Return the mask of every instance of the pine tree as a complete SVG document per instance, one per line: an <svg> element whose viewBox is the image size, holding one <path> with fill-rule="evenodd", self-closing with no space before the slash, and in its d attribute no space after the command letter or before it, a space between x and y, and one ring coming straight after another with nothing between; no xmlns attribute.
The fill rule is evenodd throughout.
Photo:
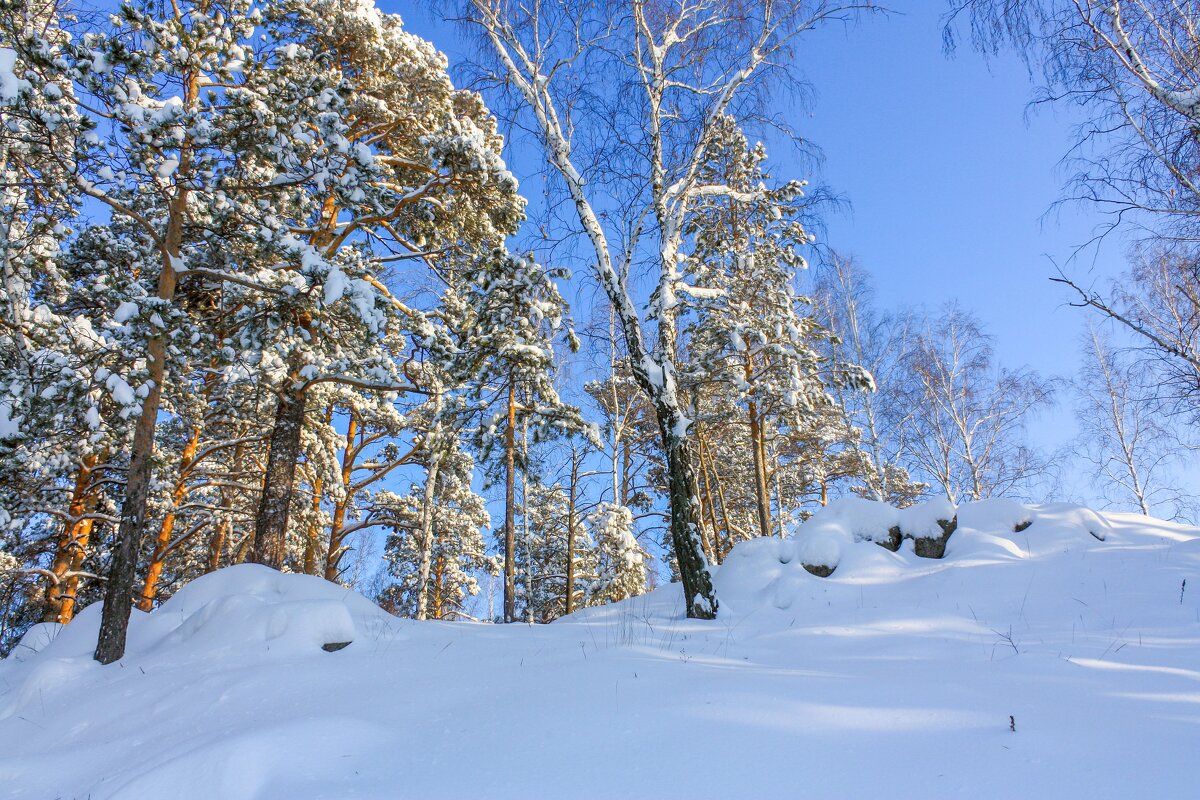
<svg viewBox="0 0 1200 800"><path fill-rule="evenodd" d="M534 444L556 436L589 429L576 408L561 401L553 382L554 363L553 336L560 330L566 306L553 280L560 275L537 264L532 258L514 257L499 248L481 262L472 280L463 285L460 296L449 307L458 311L458 349L454 369L459 381L468 388L468 401L459 414L474 419L474 440L483 463L503 462L505 489L505 515L503 529L504 577L504 618L506 622L516 621L516 482L518 470L527 466L518 443L518 429L530 430ZM578 347L572 331L566 330L567 343L573 348Z"/></svg>
<svg viewBox="0 0 1200 800"><path fill-rule="evenodd" d="M431 534L428 547L420 534L425 513L425 488L416 486L404 497L381 491L374 500L381 507L389 509L391 518L396 521L384 547L389 574L397 580L385 590L382 600L397 613L411 617L441 619L467 614L465 602L480 591L477 576L481 573L497 574L500 564L487 554L482 532L490 523L485 501L471 489L474 462L470 454L454 445L438 454L438 469L433 475ZM428 565L428 575L423 575L423 564ZM421 609L423 598L428 608Z"/></svg>
<svg viewBox="0 0 1200 800"><path fill-rule="evenodd" d="M870 377L847 365L831 364L820 354L819 343L828 336L809 311L810 300L795 293L796 272L807 266L801 252L811 241L801 219L806 212L801 183L794 180L773 188L765 166L767 155L762 144L751 145L730 116L718 121L701 163L699 181L729 189L718 196L699 196L686 225L695 245L685 267L693 286L685 305L694 312L686 330L689 361L685 379L696 403L698 448L721 449L737 462L750 461L752 491L747 496L735 491L720 499L727 526L733 523L731 501L751 504L754 522L740 521L739 528L752 524L757 536L771 536L778 530L772 519L772 442L783 436L821 444L821 453L812 458L811 465L827 464L831 442L847 443L851 436L821 430L837 421L828 387L832 383L866 382ZM733 452L719 443L718 434L740 432L743 444ZM814 474L814 480L827 481L827 475ZM715 555L722 549L710 543Z"/></svg>
<svg viewBox="0 0 1200 800"><path fill-rule="evenodd" d="M635 535L633 516L629 508L611 503L603 503L588 516L587 523L590 537L596 548L596 573L589 583L589 606L623 600L643 593L646 589L649 555L638 542Z"/></svg>

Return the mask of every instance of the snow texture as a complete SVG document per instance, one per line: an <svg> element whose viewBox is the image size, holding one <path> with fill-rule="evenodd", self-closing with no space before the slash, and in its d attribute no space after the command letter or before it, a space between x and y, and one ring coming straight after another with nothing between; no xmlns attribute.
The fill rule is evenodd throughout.
<svg viewBox="0 0 1200 800"><path fill-rule="evenodd" d="M16 66L16 52L9 48L0 48L0 102L8 103L14 101L22 89L28 89L28 83L17 76L14 71Z"/></svg>
<svg viewBox="0 0 1200 800"><path fill-rule="evenodd" d="M11 401L4 399L0 399L0 439L8 438L18 436L21 432L21 417L14 415Z"/></svg>
<svg viewBox="0 0 1200 800"><path fill-rule="evenodd" d="M1013 798L1185 797L1194 794L1195 749L1200 710L1200 590L1200 530L1131 515L1101 514L1066 504L1028 506L992 500L956 508L958 523L943 559L918 558L907 540L897 553L875 544L878 527L889 522L932 532L947 505L901 512L865 502L833 505L783 539L739 543L715 576L722 616L711 622L683 619L678 586L575 614L548 626L415 622L392 618L355 593L313 577L281 574L256 565L237 566L200 578L150 615L134 611L126 658L105 668L91 660L100 608L89 607L68 627L36 626L0 669L0 794L15 800L52 797L273 799L450 797L699 798L768 797ZM798 560L822 549L836 550L837 569L828 579L810 575ZM345 649L327 653L321 645L347 641Z"/></svg>

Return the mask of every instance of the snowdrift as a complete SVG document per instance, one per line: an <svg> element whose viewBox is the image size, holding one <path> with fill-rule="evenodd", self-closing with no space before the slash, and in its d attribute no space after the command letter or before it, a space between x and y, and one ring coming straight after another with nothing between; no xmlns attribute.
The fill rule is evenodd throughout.
<svg viewBox="0 0 1200 800"><path fill-rule="evenodd" d="M131 621L126 660L137 659L138 663L181 660L277 660L306 654L319 649L352 642L392 626L396 619L357 593L314 576L285 574L252 563L226 568L185 586L161 607L148 614L134 611ZM46 622L33 627L12 652L10 659L23 662L40 653L41 660L86 658L94 651L100 623L100 604L96 603L83 610L68 627Z"/></svg>
<svg viewBox="0 0 1200 800"><path fill-rule="evenodd" d="M1189 796L1194 790L1194 757L1200 738L1200 530L1131 515L1101 514L1071 505L1026 506L997 500L963 506L935 503L901 511L866 501L844 501L828 507L786 538L739 543L715 577L722 612L715 622L682 620L677 587L573 615L549 626L418 623L393 618L353 592L312 577L280 574L253 564L230 568L196 581L151 614L134 613L126 658L105 668L91 661L100 608L85 609L69 627L37 625L0 667L0 796L16 798L418 798L434 796L719 798L779 795L918 797L1055 797Z"/></svg>

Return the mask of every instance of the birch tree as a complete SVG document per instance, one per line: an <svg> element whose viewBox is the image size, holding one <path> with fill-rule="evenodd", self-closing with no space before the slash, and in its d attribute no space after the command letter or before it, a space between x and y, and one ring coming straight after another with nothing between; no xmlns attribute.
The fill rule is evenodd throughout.
<svg viewBox="0 0 1200 800"><path fill-rule="evenodd" d="M1084 201L1113 214L1109 229L1121 228L1139 240L1141 250L1128 273L1105 291L1065 276L1058 279L1070 289L1075 303L1110 318L1141 342L1148 359L1159 362L1173 376L1184 375L1193 386L1200 371L1200 352L1196 344L1197 313L1200 308L1200 278L1195 267L1200 259L1200 188L1195 165L1200 161L1200 75L1195 58L1200 45L1200 5L1193 0L951 0L952 19L945 32L952 45L959 21L966 21L972 43L987 53L1010 47L1040 70L1046 98L1078 106L1086 117L1070 160L1077 168L1066 199Z"/></svg>
<svg viewBox="0 0 1200 800"><path fill-rule="evenodd" d="M912 410L908 420L912 465L939 487L951 503L997 496L1028 496L1038 479L1046 477L1050 462L1027 444L1024 428L1031 415L1049 403L1055 385L1029 370L1008 370L996 364L991 342L974 319L954 305L948 306L920 332L907 359L909 378L903 390L905 401Z"/></svg>
<svg viewBox="0 0 1200 800"><path fill-rule="evenodd" d="M1144 236L1184 235L1193 240L1200 231L1200 190L1194 171L1200 148L1193 131L1200 118L1200 78L1194 58L1200 42L1200 7L1192 0L950 0L951 18L946 30L947 42L953 46L963 21L972 44L990 54L1009 46L1040 71L1047 97L1081 106L1087 118L1080 130L1081 147L1072 160L1079 168L1073 180L1073 196L1138 220Z"/></svg>
<svg viewBox="0 0 1200 800"><path fill-rule="evenodd" d="M1179 472L1186 449L1180 438L1181 428L1172 425L1157 407L1155 377L1145 364L1116 349L1108 338L1092 325L1084 338L1084 363L1075 384L1077 392L1076 416L1080 426L1077 453L1090 466L1096 487L1115 507L1133 507L1142 514L1176 518L1192 510L1179 483Z"/></svg>
<svg viewBox="0 0 1200 800"><path fill-rule="evenodd" d="M865 497L902 507L912 504L929 486L912 479L902 464L910 443L906 439L912 410L904 400L901 390L905 384L906 358L916 334L913 315L893 313L877 308L868 273L851 259L836 254L817 274L814 290L814 300L820 319L833 336L824 341L830 352L831 360L859 365L871 375L871 386L848 386L837 382L830 388L837 400L836 407L844 416L846 424L861 431L857 449L864 457L861 483L854 491Z"/></svg>
<svg viewBox="0 0 1200 800"><path fill-rule="evenodd" d="M698 198L734 194L730 187L703 183L698 176L705 149L724 115L746 113L753 92L764 89L792 57L798 35L832 18L843 18L870 4L795 0L747 5L708 0L687 0L670 6L633 0L627 3L597 6L535 1L519 4L501 0L470 0L464 15L481 36L504 83L512 88L575 212L577 228L586 239L595 277L614 309L623 332L633 376L654 408L667 461L672 536L688 617L714 618L719 608L701 545L698 483L687 437L691 423L678 380L678 298L689 289L681 270L686 248L684 223L690 204ZM652 287L647 313L640 314L627 266L636 255L646 254ZM624 241L606 221L608 207L637 209L642 221ZM599 149L583 145L581 130L593 123L615 131ZM605 173L604 162L628 168L621 176Z"/></svg>

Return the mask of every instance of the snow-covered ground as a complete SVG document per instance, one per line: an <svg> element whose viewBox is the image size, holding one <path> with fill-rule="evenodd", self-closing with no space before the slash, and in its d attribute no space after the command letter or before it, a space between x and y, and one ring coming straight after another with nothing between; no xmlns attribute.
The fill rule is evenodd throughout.
<svg viewBox="0 0 1200 800"><path fill-rule="evenodd" d="M901 513L862 502L837 504L796 531L793 539L742 543L716 575L722 613L716 623L681 620L677 586L539 627L402 621L389 616L361 597L313 577L279 574L258 566L233 567L194 582L149 616L135 612L128 655L106 668L90 660L99 614L94 606L61 632L39 627L0 667L0 796L7 798L222 798L642 798L863 797L1106 798L1195 796L1200 738L1200 531L1129 515L1101 515L1071 506L1022 507L995 501L962 507L943 560L918 558L908 540L894 553L868 540L886 538L885 524L932 537L943 507ZM805 561L837 567L827 579L808 574ZM353 641L334 653L322 644Z"/></svg>

